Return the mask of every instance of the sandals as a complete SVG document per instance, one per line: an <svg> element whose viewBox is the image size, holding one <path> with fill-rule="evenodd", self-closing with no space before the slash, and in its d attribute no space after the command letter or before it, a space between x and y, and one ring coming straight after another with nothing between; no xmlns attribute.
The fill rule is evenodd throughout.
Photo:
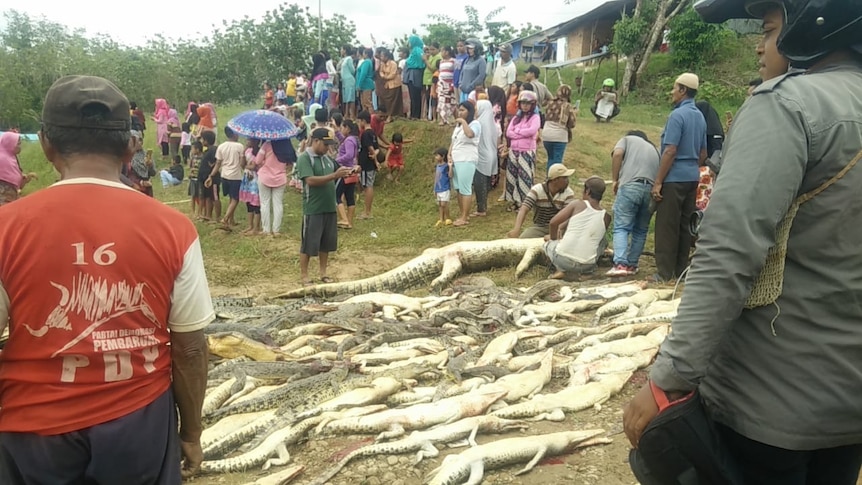
<svg viewBox="0 0 862 485"><path fill-rule="evenodd" d="M322 284L323 283L325 284L334 283L335 281L335 279L327 276L325 276L320 279Z"/></svg>

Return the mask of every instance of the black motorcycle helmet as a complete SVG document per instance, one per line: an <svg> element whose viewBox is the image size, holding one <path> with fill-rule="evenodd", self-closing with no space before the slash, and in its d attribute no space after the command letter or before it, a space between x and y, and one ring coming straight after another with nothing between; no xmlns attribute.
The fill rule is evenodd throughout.
<svg viewBox="0 0 862 485"><path fill-rule="evenodd" d="M862 0L774 0L774 3L782 5L785 11L785 23L778 41L778 49L795 67L808 68L832 52L837 50L850 48L862 54ZM756 18L756 13L752 13L751 4L764 2L748 0L698 0L694 6L699 15L708 23L721 23L730 19Z"/></svg>

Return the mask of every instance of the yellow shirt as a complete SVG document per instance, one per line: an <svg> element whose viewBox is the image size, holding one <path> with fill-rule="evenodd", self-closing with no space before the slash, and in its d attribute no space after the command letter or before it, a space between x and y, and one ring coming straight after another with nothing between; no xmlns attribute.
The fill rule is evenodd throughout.
<svg viewBox="0 0 862 485"><path fill-rule="evenodd" d="M285 92L286 96L296 97L296 80L295 78L293 79L289 79L287 82Z"/></svg>

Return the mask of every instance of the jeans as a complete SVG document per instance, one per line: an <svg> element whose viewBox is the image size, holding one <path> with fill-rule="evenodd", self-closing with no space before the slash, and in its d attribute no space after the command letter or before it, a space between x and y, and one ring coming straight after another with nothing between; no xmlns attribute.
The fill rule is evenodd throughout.
<svg viewBox="0 0 862 485"><path fill-rule="evenodd" d="M595 271L597 266L595 263L589 264L579 263L565 256L558 254L556 249L561 240L547 240L543 246L546 255L557 270L565 273L576 274L586 274Z"/></svg>
<svg viewBox="0 0 862 485"><path fill-rule="evenodd" d="M562 163L564 154L566 150L567 144L566 142L552 142L544 141L543 144L548 156L547 165L548 170L554 164Z"/></svg>
<svg viewBox="0 0 862 485"><path fill-rule="evenodd" d="M652 215L649 209L651 198L652 183L641 179L637 181L631 181L620 187L613 208L613 239L614 265L620 264L631 267L637 267L639 259L643 251L647 236Z"/></svg>
<svg viewBox="0 0 862 485"><path fill-rule="evenodd" d="M159 172L163 187L173 186L181 184L181 181L177 179L166 170L162 170Z"/></svg>
<svg viewBox="0 0 862 485"><path fill-rule="evenodd" d="M258 185L261 208L261 229L264 234L272 233L276 234L280 232L283 214L283 198L286 186L282 186L274 188L269 187L258 181Z"/></svg>

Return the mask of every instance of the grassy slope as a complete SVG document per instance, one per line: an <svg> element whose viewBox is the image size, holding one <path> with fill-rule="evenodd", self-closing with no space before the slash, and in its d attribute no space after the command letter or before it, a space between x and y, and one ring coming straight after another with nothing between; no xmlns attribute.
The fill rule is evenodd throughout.
<svg viewBox="0 0 862 485"><path fill-rule="evenodd" d="M405 147L406 171L399 186L382 178L376 189L373 220L357 221L353 230L339 232L339 250L332 260L333 275L343 280L368 276L401 263L419 254L423 248L440 246L461 240L485 240L505 237L513 222L514 215L504 211L502 204L492 202L488 218L476 219L466 228L434 228L437 214L433 191L433 169L432 150L448 142L451 131L429 123L400 121L387 126L387 135L399 129L413 143ZM298 280L298 252L301 208L299 194L289 190L285 202L284 236L277 239L243 237L235 233L224 233L209 225L198 223L208 274L215 291L224 292L230 288L250 294L294 286ZM585 118L580 119L565 159L566 165L576 169L575 179L583 179L591 175L610 176L610 150L622 134L631 129L644 129L656 140L668 110L644 106L628 106L616 123L599 125ZM54 182L59 178L36 144L26 142L20 158L24 171L37 171L41 178L25 189L25 195ZM187 184L165 190L154 179L156 197L185 213L189 213ZM245 107L232 106L219 109L220 119L229 119ZM511 270L500 270L491 276L502 283L511 279ZM539 149L539 178L544 174L545 153ZM146 148L155 148L151 130L147 133ZM245 220L245 209L241 205L237 220ZM489 198L494 202L501 192L499 187ZM533 278L541 277L541 270L535 268Z"/></svg>

